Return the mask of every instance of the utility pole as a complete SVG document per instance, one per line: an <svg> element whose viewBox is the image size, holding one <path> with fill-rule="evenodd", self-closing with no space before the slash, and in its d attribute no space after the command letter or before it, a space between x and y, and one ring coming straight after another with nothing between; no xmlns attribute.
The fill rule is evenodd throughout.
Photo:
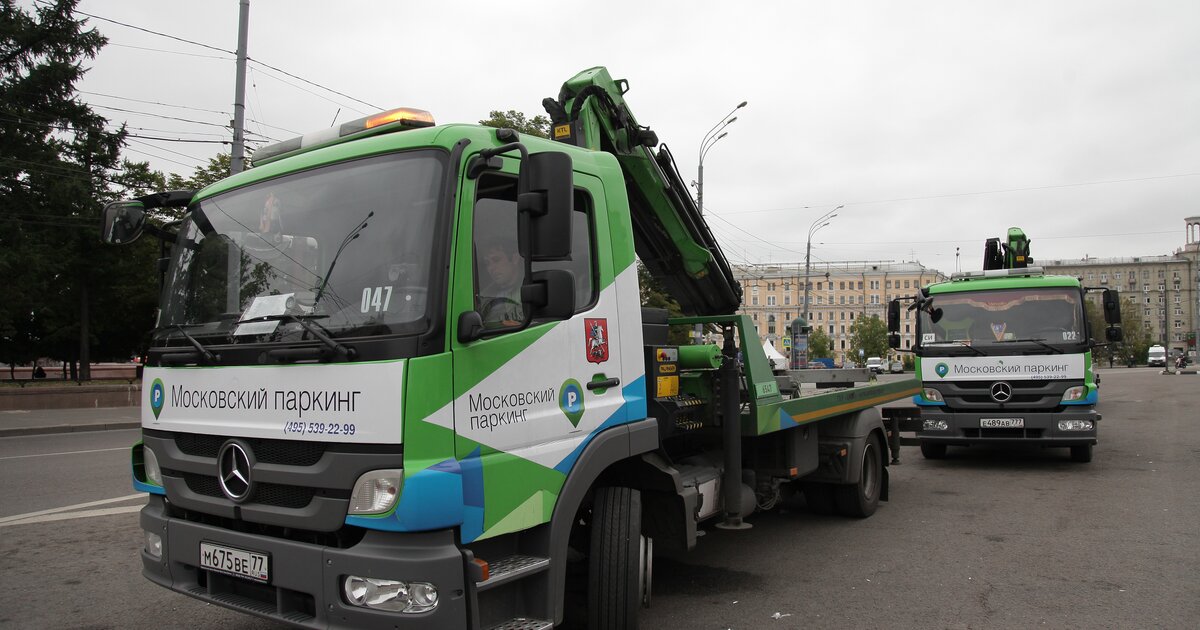
<svg viewBox="0 0 1200 630"><path fill-rule="evenodd" d="M245 81L247 57L248 24L249 14L249 0L240 0L239 25L236 71L236 77L233 128L233 140L231 154L231 174L236 174L244 170L244 119Z"/></svg>

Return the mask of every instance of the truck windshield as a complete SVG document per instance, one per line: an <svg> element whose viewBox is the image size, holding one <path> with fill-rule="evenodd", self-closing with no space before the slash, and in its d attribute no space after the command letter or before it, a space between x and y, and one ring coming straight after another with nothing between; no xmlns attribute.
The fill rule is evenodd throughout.
<svg viewBox="0 0 1200 630"><path fill-rule="evenodd" d="M939 294L934 296L931 306L921 311L918 320L921 347L926 351L941 346L953 354L969 351L965 346L990 354L1000 354L1018 344L1027 345L1047 352L1065 350L1064 346L1074 347L1086 342L1087 336L1080 294L1077 289L1061 288L1012 289ZM938 311L942 314L935 323L933 313Z"/></svg>
<svg viewBox="0 0 1200 630"><path fill-rule="evenodd" d="M306 171L238 189L203 200L189 208L172 252L158 329L171 336L182 326L194 337L218 336L205 343L255 341L318 326L334 337L418 333L425 329L436 217L446 158L441 152L421 151L370 158Z"/></svg>

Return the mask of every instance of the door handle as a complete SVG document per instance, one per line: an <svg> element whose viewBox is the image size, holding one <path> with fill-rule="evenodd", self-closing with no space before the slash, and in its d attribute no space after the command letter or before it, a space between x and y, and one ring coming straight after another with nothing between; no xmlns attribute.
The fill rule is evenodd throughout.
<svg viewBox="0 0 1200 630"><path fill-rule="evenodd" d="M591 381L586 385L587 389L593 391L599 389L605 389L617 386L620 382L618 378L613 377L608 379Z"/></svg>

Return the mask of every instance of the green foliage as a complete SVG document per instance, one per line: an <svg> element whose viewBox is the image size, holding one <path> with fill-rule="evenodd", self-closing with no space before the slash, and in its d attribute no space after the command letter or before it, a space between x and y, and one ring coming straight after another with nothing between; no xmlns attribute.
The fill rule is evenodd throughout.
<svg viewBox="0 0 1200 630"><path fill-rule="evenodd" d="M861 348L863 357L886 357L889 350L886 325L878 315L867 316L861 314L853 323L850 330L851 334L849 354L856 362Z"/></svg>
<svg viewBox="0 0 1200 630"><path fill-rule="evenodd" d="M10 0L0 0L0 98L4 111L0 119L0 277L5 278L5 298L0 303L0 360L25 363L39 356L86 361L97 336L86 327L96 306L91 301L106 280L105 259L96 236L99 205L110 187L121 188L123 175L116 170L125 131L106 131L106 121L75 96L74 85L85 73L83 62L95 56L107 40L74 17L75 0L36 4L30 14Z"/></svg>
<svg viewBox="0 0 1200 630"><path fill-rule="evenodd" d="M669 317L682 317L681 307L675 299L668 294L662 285L639 260L637 266L641 303L642 307L666 309ZM680 326L671 326L668 338L668 343L674 345L688 345L690 341L690 334L686 327Z"/></svg>
<svg viewBox="0 0 1200 630"><path fill-rule="evenodd" d="M808 354L809 358L832 358L832 343L828 335L821 326L814 326L808 336Z"/></svg>
<svg viewBox="0 0 1200 630"><path fill-rule="evenodd" d="M173 190L185 190L189 189L198 190L223 179L229 176L231 172L231 157L229 153L221 153L210 159L207 165L196 167L191 177L184 178L172 173L167 180L166 189ZM247 169L252 165L247 164Z"/></svg>
<svg viewBox="0 0 1200 630"><path fill-rule="evenodd" d="M511 109L506 112L492 110L489 114L489 118L479 121L480 125L498 128L511 128L522 134L527 134L549 139L551 127L550 121L545 115L538 115L528 119L524 113Z"/></svg>
<svg viewBox="0 0 1200 630"><path fill-rule="evenodd" d="M1123 334L1124 340L1114 347L1116 361L1124 364L1137 363L1144 364L1147 360L1149 347L1154 343L1150 336L1150 331L1143 317L1141 308L1134 298L1127 297L1121 300L1121 313Z"/></svg>

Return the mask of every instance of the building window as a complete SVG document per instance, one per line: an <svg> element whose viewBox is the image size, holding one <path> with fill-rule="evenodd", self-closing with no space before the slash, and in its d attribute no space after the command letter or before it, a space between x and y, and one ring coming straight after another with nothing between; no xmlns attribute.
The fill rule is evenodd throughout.
<svg viewBox="0 0 1200 630"><path fill-rule="evenodd" d="M817 282L816 285L816 289L821 291L823 283L821 282Z"/></svg>
<svg viewBox="0 0 1200 630"><path fill-rule="evenodd" d="M1150 285L1148 284L1143 284L1142 289L1143 292L1149 292L1150 288L1149 290Z"/></svg>
<svg viewBox="0 0 1200 630"><path fill-rule="evenodd" d="M906 279L905 281L904 279L904 288L910 288L910 280Z"/></svg>
<svg viewBox="0 0 1200 630"><path fill-rule="evenodd" d="M1122 280L1122 272L1118 271L1114 273L1114 279L1118 281Z"/></svg>
<svg viewBox="0 0 1200 630"><path fill-rule="evenodd" d="M1143 270L1142 273L1142 278L1145 279L1149 279L1150 275L1149 274L1149 270Z"/></svg>
<svg viewBox="0 0 1200 630"><path fill-rule="evenodd" d="M768 283L767 288L767 290L772 292L775 291L775 283Z"/></svg>
<svg viewBox="0 0 1200 630"><path fill-rule="evenodd" d="M768 334L773 335L776 333L776 320L774 315L768 315Z"/></svg>
<svg viewBox="0 0 1200 630"><path fill-rule="evenodd" d="M829 334L832 336L834 333L835 326L831 324L828 326L829 330Z"/></svg>
<svg viewBox="0 0 1200 630"><path fill-rule="evenodd" d="M767 305L770 306L775 306L776 304L776 296L774 295L771 295L767 296Z"/></svg>
<svg viewBox="0 0 1200 630"><path fill-rule="evenodd" d="M877 295L871 295L870 297L871 299L870 303L875 305L879 304L879 296Z"/></svg>
<svg viewBox="0 0 1200 630"><path fill-rule="evenodd" d="M753 285L751 289L751 293L753 296L757 296L759 291L759 287L757 285Z"/></svg>
<svg viewBox="0 0 1200 630"><path fill-rule="evenodd" d="M759 303L759 299L757 296L755 291L751 301L752 306L757 306Z"/></svg>
<svg viewBox="0 0 1200 630"><path fill-rule="evenodd" d="M839 303L844 305L845 303L846 305L846 296L844 295L839 296L839 299L840 297Z"/></svg>
<svg viewBox="0 0 1200 630"><path fill-rule="evenodd" d="M790 297L790 292L789 294L785 294L784 299L784 305L789 305L791 304Z"/></svg>
<svg viewBox="0 0 1200 630"><path fill-rule="evenodd" d="M1180 320L1174 320L1173 325L1174 323L1173 327L1176 329L1181 329L1182 327L1183 322Z"/></svg>
<svg viewBox="0 0 1200 630"><path fill-rule="evenodd" d="M912 325L908 324L905 324L905 333L907 334L911 332L910 327Z"/></svg>

